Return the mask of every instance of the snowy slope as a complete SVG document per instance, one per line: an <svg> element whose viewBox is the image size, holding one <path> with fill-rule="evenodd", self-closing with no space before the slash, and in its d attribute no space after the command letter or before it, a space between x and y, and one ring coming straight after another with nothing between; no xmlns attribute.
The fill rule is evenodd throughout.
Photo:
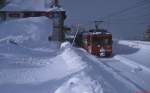
<svg viewBox="0 0 150 93"><path fill-rule="evenodd" d="M150 83L149 60L149 54L150 52L148 48L150 47L149 43L144 42L130 41L126 41L120 40L114 42L114 57L110 58L97 58L87 53L85 50L72 47L68 42L62 43L60 49L58 43L54 42L48 42L47 38L50 33L51 29L51 22L47 18L43 17L39 17L37 18L29 18L10 21L0 24L0 93L62 93L133 93L135 92L149 90Z"/></svg>
<svg viewBox="0 0 150 93"><path fill-rule="evenodd" d="M126 54L121 54L120 56L124 57L130 60L136 62L134 63L140 64L140 65L145 67L146 68L150 68L150 62L149 64L150 60L150 55L149 57L150 53L150 42L135 41L120 40L118 43L121 45L127 46L129 48L127 49L135 50L133 49L137 50L132 53ZM124 50L123 48L122 50Z"/></svg>
<svg viewBox="0 0 150 93"><path fill-rule="evenodd" d="M118 40L117 40L115 40L114 43L114 57L106 59L99 59L103 64L111 70L112 70L117 74L123 78L128 82L140 89L142 91L149 91L150 89L150 65L149 61L150 59L149 52L150 54L149 47L150 47L149 42L137 41Z"/></svg>
<svg viewBox="0 0 150 93"><path fill-rule="evenodd" d="M81 73L76 75L61 86L56 92L57 93L106 93L129 93L144 92L149 93L150 87L150 71L149 67L150 63L149 64L150 57L148 53L150 53L149 48L150 47L149 42L135 41L119 40L114 42L114 57L110 58L97 58L92 56L81 50L75 49L77 54L81 55L82 56L82 60L87 63L87 69L84 69ZM93 82L88 82L91 81Z"/></svg>
<svg viewBox="0 0 150 93"><path fill-rule="evenodd" d="M51 21L48 18L44 17L31 18L33 17L29 18L28 18L16 20L4 22L0 24L0 42L3 42L9 40L13 41L19 44L24 44L22 45L27 46L29 45L31 48L31 44L33 46L36 46L36 44L42 44L48 42L48 36L51 35L52 27Z"/></svg>
<svg viewBox="0 0 150 93"><path fill-rule="evenodd" d="M78 49L74 49L69 47L65 48L63 48L59 54L55 57L33 57L32 59L27 57L27 58L23 60L20 56L16 61L15 57L3 56L3 64L1 64L1 72L0 83L1 85L0 90L4 93L9 93L11 90L11 93L17 93L21 92L26 93L57 93L110 93L120 93L123 89L124 93L131 93L131 91L135 89L136 91L136 87L127 83L128 86L125 86L127 82L123 81L122 81L121 77L119 77L115 75L106 69L103 65L98 65L97 60L93 57L82 51ZM43 89L38 89L38 87L43 87ZM10 60L14 60L13 62ZM117 88L120 87L120 89Z"/></svg>
<svg viewBox="0 0 150 93"><path fill-rule="evenodd" d="M65 48L60 51L58 48L58 43L53 42L49 42L47 38L48 36L51 32L51 23L47 18L43 17L40 17L36 18L29 18L10 21L0 24L0 78L0 91L3 93L35 93L53 93L56 88L60 85L60 83L65 81L64 79L70 76L74 73L78 72L83 69L84 69L85 65L84 63L80 61L82 59L73 51L69 54L71 55L66 55L72 50L70 49L64 50ZM70 61L66 60L71 57L75 57ZM75 61L79 61L78 63Z"/></svg>

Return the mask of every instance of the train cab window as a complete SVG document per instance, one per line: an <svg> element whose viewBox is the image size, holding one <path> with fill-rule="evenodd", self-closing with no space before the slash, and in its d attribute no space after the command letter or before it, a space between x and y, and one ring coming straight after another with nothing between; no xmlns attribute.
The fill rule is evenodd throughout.
<svg viewBox="0 0 150 93"><path fill-rule="evenodd" d="M94 41L94 45L102 45L102 41L100 40L96 40L98 41Z"/></svg>
<svg viewBox="0 0 150 93"><path fill-rule="evenodd" d="M112 40L108 38L109 39L104 39L104 44L107 45L111 45L112 44Z"/></svg>
<svg viewBox="0 0 150 93"><path fill-rule="evenodd" d="M84 41L83 39L83 44L86 45L88 45L89 44L87 39L85 39Z"/></svg>
<svg viewBox="0 0 150 93"><path fill-rule="evenodd" d="M95 38L92 40L93 44L94 45L102 45L102 39L100 38Z"/></svg>

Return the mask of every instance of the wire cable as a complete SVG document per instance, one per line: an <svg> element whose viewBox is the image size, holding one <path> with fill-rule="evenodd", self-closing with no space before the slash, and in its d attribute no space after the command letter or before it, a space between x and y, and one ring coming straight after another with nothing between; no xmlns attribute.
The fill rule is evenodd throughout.
<svg viewBox="0 0 150 93"><path fill-rule="evenodd" d="M141 0L143 1L137 2L133 5L124 9L123 9L119 11L114 12L100 19L104 19L102 20L113 17L126 12L131 10L140 6L142 6L148 3L145 2L145 0Z"/></svg>

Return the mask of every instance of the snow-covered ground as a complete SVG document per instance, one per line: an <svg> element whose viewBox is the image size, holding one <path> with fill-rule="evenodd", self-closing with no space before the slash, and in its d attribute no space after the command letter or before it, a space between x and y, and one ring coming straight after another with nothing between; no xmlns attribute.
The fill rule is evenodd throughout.
<svg viewBox="0 0 150 93"><path fill-rule="evenodd" d="M150 42L138 41L119 40L115 40L114 43L114 57L106 59L107 58L101 59L99 59L104 65L111 69L117 74L123 78L128 82L135 86L142 91L148 91L148 93L149 93L150 87L150 48Z"/></svg>
<svg viewBox="0 0 150 93"><path fill-rule="evenodd" d="M54 42L48 42L47 38L50 33L51 29L51 22L47 18L43 17L36 18L29 18L10 21L0 24L0 93L140 93L139 91L150 91L150 65L149 61L150 57L149 55L150 53L149 46L150 48L150 43L140 41L114 40L114 56L111 58L98 58L93 56L89 54L84 50L79 48L72 47L70 43L66 42L62 43L60 49L58 43Z"/></svg>

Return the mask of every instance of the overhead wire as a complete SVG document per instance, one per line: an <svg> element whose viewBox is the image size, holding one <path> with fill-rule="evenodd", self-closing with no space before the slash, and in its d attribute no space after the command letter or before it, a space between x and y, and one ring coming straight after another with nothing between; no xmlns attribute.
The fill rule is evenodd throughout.
<svg viewBox="0 0 150 93"><path fill-rule="evenodd" d="M107 19L115 16L119 15L128 11L131 11L133 9L144 5L148 3L144 2L146 1L144 0L137 2L133 5L129 7L123 9L119 11L117 11L107 15L106 16L101 18L101 20Z"/></svg>
<svg viewBox="0 0 150 93"><path fill-rule="evenodd" d="M123 9L109 14L103 17L98 19L98 20L102 20L106 21L105 24L107 22L106 19L108 20L113 18L114 17L118 16L122 14L124 14L134 9L136 9L144 6L150 4L150 2L149 2L146 0L141 0L143 1L139 1L130 6ZM89 25L91 25L92 22L93 24L95 20L90 21L86 22L86 24L83 24L84 26ZM135 21L135 18L137 19L144 16L149 16L149 13L148 15L146 14L147 15L142 15L138 17L137 15L138 18L135 17L133 18ZM144 22L145 23L141 22L136 23L138 22L133 22L134 25L134 23L137 24L148 24ZM127 18L125 19L129 19L131 18ZM125 17L124 15L123 17ZM121 22L120 21L120 23L121 23ZM122 21L122 23L123 23L123 22ZM111 22L111 24L112 24L112 23Z"/></svg>
<svg viewBox="0 0 150 93"><path fill-rule="evenodd" d="M148 17L150 15L150 11L148 10L150 10L150 6L149 5L149 9L146 7L139 8L130 12L125 13L121 15L121 14L117 16L115 16L109 19L113 20L124 19L136 19L142 17Z"/></svg>
<svg viewBox="0 0 150 93"><path fill-rule="evenodd" d="M119 22L118 21L124 22L123 21L127 22L125 21L135 21L146 20L150 19L150 13L146 13L148 14L145 14L134 16L129 17L125 18L118 18L111 20L109 20L109 22L115 21ZM108 21L104 21L107 22L108 22Z"/></svg>
<svg viewBox="0 0 150 93"><path fill-rule="evenodd" d="M137 2L132 6L126 8L116 12L114 12L104 17L103 16L103 20L106 22L104 23L111 24L150 24L149 22L136 22L141 18L145 19L143 18L146 17L150 17L150 14L148 14L137 16L133 16L135 17L130 19L130 16L129 18L125 18L125 19L119 22L113 22L109 21L112 20L112 17L117 17L115 16L119 17L117 16L128 12L136 8L138 8L145 5L150 4L150 2L148 3L145 2L145 0L141 0L143 1ZM124 21L128 21L126 20L130 20L130 22L122 22ZM107 21L105 20L104 19L107 19ZM124 17L126 16L121 16ZM136 21L133 21L134 20Z"/></svg>

